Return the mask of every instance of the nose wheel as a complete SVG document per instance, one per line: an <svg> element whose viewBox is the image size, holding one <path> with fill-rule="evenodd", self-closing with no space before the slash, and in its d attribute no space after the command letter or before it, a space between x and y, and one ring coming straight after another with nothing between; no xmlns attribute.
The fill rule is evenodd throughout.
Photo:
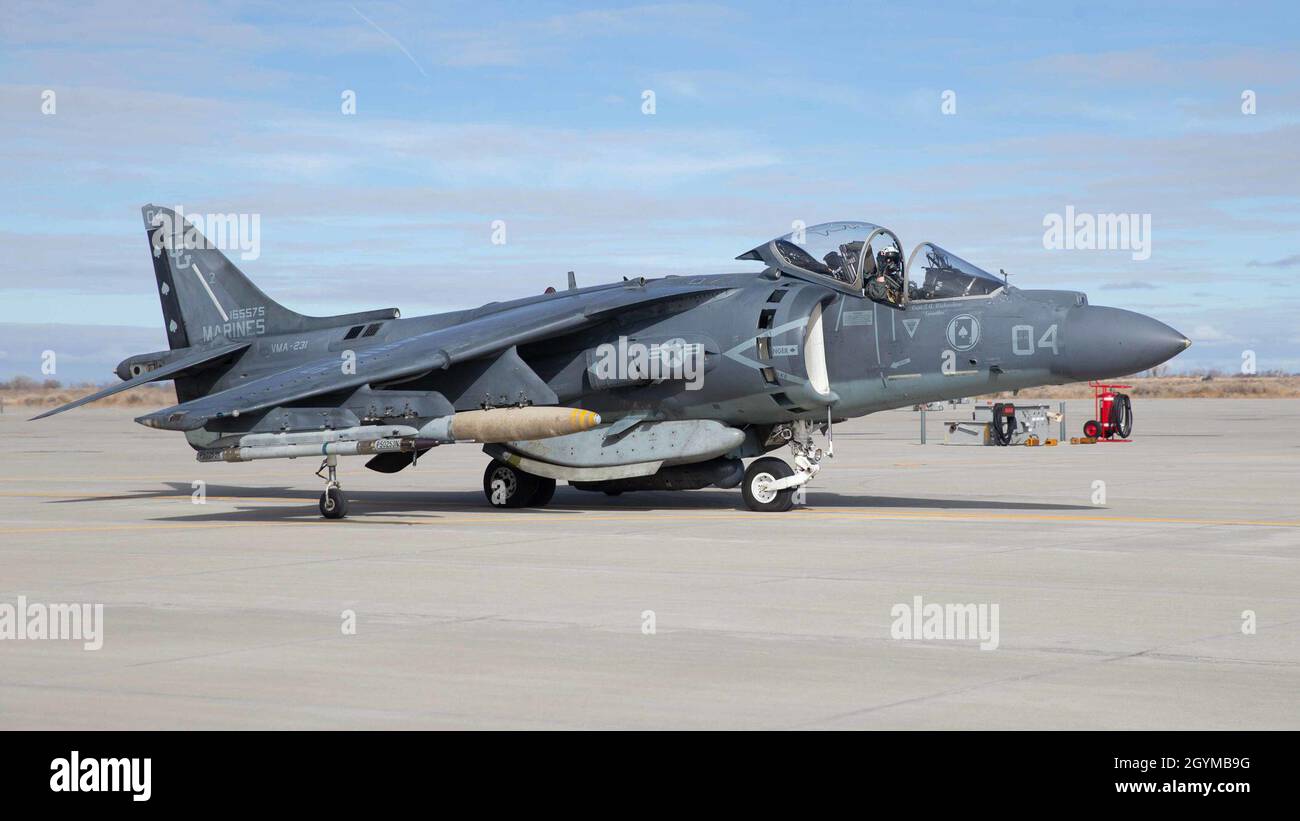
<svg viewBox="0 0 1300 821"><path fill-rule="evenodd" d="M755 460L746 470L742 487L742 495L747 506L752 510L759 512L782 512L790 510L793 505L794 486L780 487L776 483L794 476L795 472L783 459L772 457L765 457Z"/></svg>
<svg viewBox="0 0 1300 821"><path fill-rule="evenodd" d="M337 478L337 455L328 455L315 475L327 480L326 488L320 497L319 508L321 515L327 519L342 519L347 515L348 505L346 497L342 491Z"/></svg>

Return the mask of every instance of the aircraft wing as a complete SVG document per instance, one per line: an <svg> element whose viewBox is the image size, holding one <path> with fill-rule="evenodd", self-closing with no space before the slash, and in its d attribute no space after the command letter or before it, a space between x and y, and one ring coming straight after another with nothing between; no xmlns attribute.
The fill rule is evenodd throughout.
<svg viewBox="0 0 1300 821"><path fill-rule="evenodd" d="M562 335L599 322L613 313L654 303L724 290L720 287L657 282L654 287L621 286L508 307L458 324L356 350L355 368L345 372L340 357L318 359L135 419L138 423L157 428L182 431L198 429L214 419L262 410L318 395L419 374L485 356L515 346Z"/></svg>
<svg viewBox="0 0 1300 821"><path fill-rule="evenodd" d="M111 395L134 388L147 383L174 376L182 372L220 358L237 353L248 347L252 343L240 342L201 350L197 350L152 370L145 372L95 393L35 416L30 421L42 419L104 398Z"/></svg>

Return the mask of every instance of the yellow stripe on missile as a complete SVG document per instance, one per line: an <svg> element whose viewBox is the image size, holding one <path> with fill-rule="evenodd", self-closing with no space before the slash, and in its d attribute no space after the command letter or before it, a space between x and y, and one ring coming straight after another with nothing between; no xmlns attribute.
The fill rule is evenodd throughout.
<svg viewBox="0 0 1300 821"><path fill-rule="evenodd" d="M570 425L576 431L588 430L600 424L601 419L598 415L590 411L575 408L570 410Z"/></svg>

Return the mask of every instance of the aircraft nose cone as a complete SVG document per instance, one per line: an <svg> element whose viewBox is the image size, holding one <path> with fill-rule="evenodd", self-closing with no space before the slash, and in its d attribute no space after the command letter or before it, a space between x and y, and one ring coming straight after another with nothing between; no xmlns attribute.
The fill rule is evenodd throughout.
<svg viewBox="0 0 1300 821"><path fill-rule="evenodd" d="M1191 342L1185 335L1155 319L1132 311L1098 306L1081 306L1070 310L1064 329L1066 342L1057 371L1063 375L1080 379L1097 379L1131 375L1156 366L1170 359L1190 346Z"/></svg>

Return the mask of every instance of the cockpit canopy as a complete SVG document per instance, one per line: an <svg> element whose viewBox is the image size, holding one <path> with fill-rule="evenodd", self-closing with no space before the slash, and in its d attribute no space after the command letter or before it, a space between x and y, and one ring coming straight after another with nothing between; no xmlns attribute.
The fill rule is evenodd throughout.
<svg viewBox="0 0 1300 821"><path fill-rule="evenodd" d="M900 309L912 300L929 300L991 295L1004 286L1002 280L932 243L922 243L915 248L904 265L901 242L889 229L866 222L847 221L824 223L795 230L748 251L736 259L757 260L792 276L827 281L838 289L864 295L877 302Z"/></svg>
<svg viewBox="0 0 1300 821"><path fill-rule="evenodd" d="M1004 286L1004 281L934 244L926 242L919 245L914 249L908 261L909 295L912 300L927 300L988 295L993 293Z"/></svg>
<svg viewBox="0 0 1300 821"><path fill-rule="evenodd" d="M825 223L798 229L755 248L736 258L746 260L762 260L771 266L796 275L802 274L828 278L840 285L860 292L864 282L876 269L877 255L887 248L893 249L886 253L889 258L897 257L901 269L901 248L895 236L888 229L866 222L845 221Z"/></svg>

